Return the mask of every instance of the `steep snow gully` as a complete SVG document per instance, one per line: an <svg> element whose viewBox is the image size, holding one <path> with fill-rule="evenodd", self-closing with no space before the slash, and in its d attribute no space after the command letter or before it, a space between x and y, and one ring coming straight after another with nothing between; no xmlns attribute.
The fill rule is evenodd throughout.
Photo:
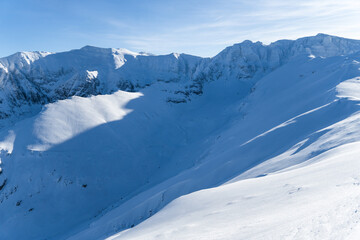
<svg viewBox="0 0 360 240"><path fill-rule="evenodd" d="M156 55L132 52L125 49L103 49L89 46L63 53L33 52L18 53L0 60L0 239L66 239L70 240L93 239L331 239L358 239L360 235L360 154L360 41L320 34L296 40L281 40L269 45L247 41L228 47L213 58L203 58L182 54Z"/></svg>

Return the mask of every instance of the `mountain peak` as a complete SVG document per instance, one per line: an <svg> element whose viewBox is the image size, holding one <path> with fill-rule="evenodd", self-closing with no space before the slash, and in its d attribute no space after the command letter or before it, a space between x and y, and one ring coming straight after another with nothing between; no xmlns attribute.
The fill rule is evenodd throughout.
<svg viewBox="0 0 360 240"><path fill-rule="evenodd" d="M140 52L140 53L129 50L125 48L114 48L112 49L113 53L124 55L130 55L135 57L139 55L148 56L149 54L142 52Z"/></svg>
<svg viewBox="0 0 360 240"><path fill-rule="evenodd" d="M336 37L338 36L334 36L327 34L323 33L319 33L314 37L328 37L328 36L332 37Z"/></svg>
<svg viewBox="0 0 360 240"><path fill-rule="evenodd" d="M9 68L11 70L18 67L24 67L28 66L37 60L41 58L42 58L55 53L50 52L40 51L26 51L22 52L18 52L14 54L7 57L1 58L0 59L0 65L1 63L3 69L7 69L6 72Z"/></svg>
<svg viewBox="0 0 360 240"><path fill-rule="evenodd" d="M112 49L110 48L105 48L97 47L89 45L87 45L85 46L81 48L80 47L80 51L82 51L92 53L111 53Z"/></svg>

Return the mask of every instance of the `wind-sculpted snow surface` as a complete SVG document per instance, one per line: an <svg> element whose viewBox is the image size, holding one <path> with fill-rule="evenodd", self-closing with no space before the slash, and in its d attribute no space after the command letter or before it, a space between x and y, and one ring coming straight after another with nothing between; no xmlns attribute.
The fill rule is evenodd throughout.
<svg viewBox="0 0 360 240"><path fill-rule="evenodd" d="M124 49L105 49L88 47L63 53L23 53L0 59L2 129L0 133L1 162L0 185L0 239L103 239L114 234L113 239L275 239L281 238L302 239L347 238L357 226L357 205L353 203L360 195L357 189L356 159L360 136L359 108L360 42L326 35L319 35L293 41L284 40L268 45L246 41L226 49L213 58L205 59L182 54L160 56L134 53ZM329 200L321 199L324 194L331 196ZM287 212L301 210L296 216ZM325 176L330 176L332 181L326 181ZM180 196L166 208L162 208ZM198 192L194 191L218 187Z"/></svg>

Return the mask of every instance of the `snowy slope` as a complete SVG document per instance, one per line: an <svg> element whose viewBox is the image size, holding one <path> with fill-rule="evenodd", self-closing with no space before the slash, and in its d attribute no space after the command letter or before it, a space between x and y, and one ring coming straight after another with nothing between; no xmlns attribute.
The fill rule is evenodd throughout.
<svg viewBox="0 0 360 240"><path fill-rule="evenodd" d="M360 143L354 143L340 147L318 156L314 159L315 163L267 176L239 181L216 188L203 190L177 199L153 217L133 229L125 231L107 239L121 240L158 239L180 239L291 239L359 239L360 204L359 175L358 170L360 166L358 159L360 152Z"/></svg>
<svg viewBox="0 0 360 240"><path fill-rule="evenodd" d="M290 119L244 143L240 148L255 141L266 141L270 148L275 148L278 141L287 141L296 139L290 126L300 124L297 130L302 132L307 130L304 125L318 130L305 135L305 139L294 144L283 144L287 146L281 154L276 154L265 161L216 188L199 191L179 198L174 201L157 214L134 228L118 233L107 239L264 239L358 239L360 235L360 206L358 202L360 198L359 179L360 129L359 94L360 78L356 77L341 82L335 76L331 76L338 84L333 88L334 81L328 78L326 84L317 83L310 87L320 93L317 85L331 89L336 98L324 105ZM359 74L359 61L347 59L350 63L341 74L347 77L355 71ZM280 136L285 133L286 138L282 140L275 136ZM306 117L310 118L312 125L304 119ZM334 109L323 110L337 104ZM256 149L265 150L257 144ZM242 157L233 153L233 157ZM305 80L306 85L310 82ZM259 89L259 93L264 89Z"/></svg>
<svg viewBox="0 0 360 240"><path fill-rule="evenodd" d="M347 183L349 175L355 175L357 165L352 165L359 139L358 128L360 57L360 42L321 34L316 36L290 41L284 40L268 45L246 41L226 49L213 58L205 59L182 54L160 56L133 53L123 49L103 49L91 47L55 54L44 53L20 54L1 60L2 111L5 115L0 132L1 161L0 188L0 239L102 239L140 223L132 229L114 236L123 239L224 239L261 238L265 235L276 239L300 222L305 230L298 237L327 236L338 221L329 222L329 231L322 230L321 220L311 230L306 223L324 215L312 210L320 203L318 189L332 196L334 183ZM343 199L357 198L356 187L349 192L344 188L345 194L327 203L326 214ZM285 212L296 207L303 207L305 213L296 224ZM341 221L348 220L355 226L356 221L349 214L355 206L348 203ZM293 201L292 190L303 189L314 180L318 182ZM216 186L220 187L194 193L176 200L162 210L171 201L185 194ZM271 219L279 204L282 208L277 223ZM308 208L304 199L309 199L313 194L316 201ZM320 181L326 173L334 177L331 181ZM270 222L261 231L259 223L261 219ZM263 216L253 208L260 205L264 211ZM351 232L344 226L342 238ZM223 228L210 227L217 221ZM286 224L282 229L269 224ZM325 235L310 235L315 231ZM333 168L343 169L338 174ZM289 183L289 188L278 187ZM230 202L242 203L225 205Z"/></svg>
<svg viewBox="0 0 360 240"><path fill-rule="evenodd" d="M238 181L244 179L264 176L307 161L315 161L317 156L339 146L360 141L358 105L355 100L354 90L358 87L359 65L359 56L355 55L351 58L347 57L321 58L304 60L300 58L280 68L259 81L253 93L246 100L235 103L232 109L231 116L237 116L219 130L206 137L203 144L199 146L203 149L202 153L195 158L196 163L194 167L150 190L134 198L127 203L110 212L102 218L92 224L89 229L69 239L85 239L91 236L96 236L100 239L114 228L118 228L138 211L139 207L138 201L151 198L140 205L149 209L149 215L158 209L159 205L166 203L179 193L184 194L200 189L218 185L231 179ZM175 211L185 213L159 223L153 222L150 217L151 230L143 231L141 225L130 230L125 239L168 239L231 239L222 228L216 228L208 234L218 231L223 232L219 237L215 234L212 238L205 234L208 230L204 220L204 229L194 230L199 223L186 217L193 208L186 209L183 205L179 205ZM205 203L222 195L215 191L206 202L198 201L199 206L205 206L202 211L211 215L212 208L207 208ZM237 225L232 225L234 214L227 218L224 212L224 224L231 225L236 233ZM269 210L277 209L277 199L275 194L269 205ZM350 155L356 150L358 145L354 145L349 151L340 153ZM239 218L246 222L248 215L239 213ZM347 165L352 172L356 171L356 165ZM257 231L253 230L250 239L256 238ZM161 237L164 232L174 232L172 234ZM347 181L346 174L338 181ZM169 227L169 221L174 221L180 225L174 224ZM178 218L184 217L184 222L176 222ZM279 235L269 235L269 239L275 238ZM247 195L247 191L238 190L242 194ZM319 177L309 175L310 180ZM254 186L255 191L263 186ZM243 239L247 237L234 237L234 239ZM187 229L188 224L196 227ZM342 161L335 163L342 166ZM230 194L229 198L238 197ZM229 100L228 105L234 104ZM215 214L214 221L218 218ZM252 220L247 223L252 225ZM309 234L308 238L313 239Z"/></svg>
<svg viewBox="0 0 360 240"><path fill-rule="evenodd" d="M41 105L75 96L87 97L92 95L107 94L120 90L133 91L138 90L158 81L171 82L187 82L192 77L201 58L182 54L171 54L162 56L134 53L125 49L105 49L87 46L82 49L53 54L47 53L18 53L6 58L0 59L0 88L4 90L0 92L0 116L2 120L0 124L5 125L7 120L15 116L15 122L21 115L35 113L32 106L37 104Z"/></svg>
<svg viewBox="0 0 360 240"><path fill-rule="evenodd" d="M24 52L0 59L0 89L4 89L0 93L0 126L6 126L8 121L16 122L21 115L26 117L34 114L40 110L32 105L42 105L75 96L87 97L92 95L107 94L120 90L131 91L137 91L157 82L174 82L179 83L177 91L178 97L168 99L172 102L185 102L191 100L189 96L201 94L204 82L219 80L235 80L242 84L242 92L246 95L256 80L287 62L294 57L302 54L320 57L326 57L350 54L360 50L360 41L319 34L314 37L301 38L295 41L281 40L266 46L259 42L255 43L248 41L227 48L212 59L205 59L184 54L172 54L159 56L143 53L135 53L125 49L106 49L89 46L83 47L82 49L59 53L37 52Z"/></svg>

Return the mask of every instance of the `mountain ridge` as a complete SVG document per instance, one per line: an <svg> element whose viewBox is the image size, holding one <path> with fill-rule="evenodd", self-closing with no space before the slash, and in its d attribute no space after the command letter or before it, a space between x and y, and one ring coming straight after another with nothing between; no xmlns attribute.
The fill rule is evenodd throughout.
<svg viewBox="0 0 360 240"><path fill-rule="evenodd" d="M129 228L129 238L143 233L142 222L146 225L157 212L168 211L167 204L178 198L187 199L198 196L197 191L212 192L217 190L202 190L217 187L221 193L224 185L246 180L257 182L256 178L268 179L277 174L322 159L335 148L360 141L357 132L359 119L358 88L360 42L324 35L293 41L286 40L265 46L260 43L244 42L225 49L213 58L204 59L188 55L174 54L159 56L132 53L125 50L99 49L92 47L40 57L28 66L24 55L24 67L15 68L8 76L5 70L0 70L3 101L1 111L9 116L3 118L4 125L0 130L0 187L0 227L0 239L102 239ZM188 232L186 222L172 227L174 233L184 226L184 233L191 235L197 231ZM177 208L178 199L170 206L189 212L188 205ZM295 187L283 193L295 198ZM298 182L300 190L312 187ZM254 198L245 196L246 202L251 205ZM336 175L341 183L346 175ZM12 117L14 122L7 121Z"/></svg>
<svg viewBox="0 0 360 240"><path fill-rule="evenodd" d="M293 57L304 54L321 57L339 55L347 54L360 50L360 41L347 39L322 34L312 37L307 37L296 40L281 40L267 45L257 42L245 41L227 48L212 58L202 58L185 54L156 55L135 53L125 49L101 48L86 46L80 49L60 53L38 52L29 52L19 53L0 59L0 79L1 89L8 89L5 94L2 90L0 97L0 114L2 119L7 119L13 115L17 117L31 111L31 104L37 104L41 105L74 96L86 96L111 93L117 90L134 91L144 88L157 81L172 82L182 82L183 86L177 91L183 95L169 101L177 103L189 101L194 94L201 94L204 82L217 80L222 77L240 80L244 79L244 87L250 89L254 83L246 83L246 79L253 78L255 73L261 76L285 63ZM98 72L97 77L89 79L87 71Z"/></svg>

